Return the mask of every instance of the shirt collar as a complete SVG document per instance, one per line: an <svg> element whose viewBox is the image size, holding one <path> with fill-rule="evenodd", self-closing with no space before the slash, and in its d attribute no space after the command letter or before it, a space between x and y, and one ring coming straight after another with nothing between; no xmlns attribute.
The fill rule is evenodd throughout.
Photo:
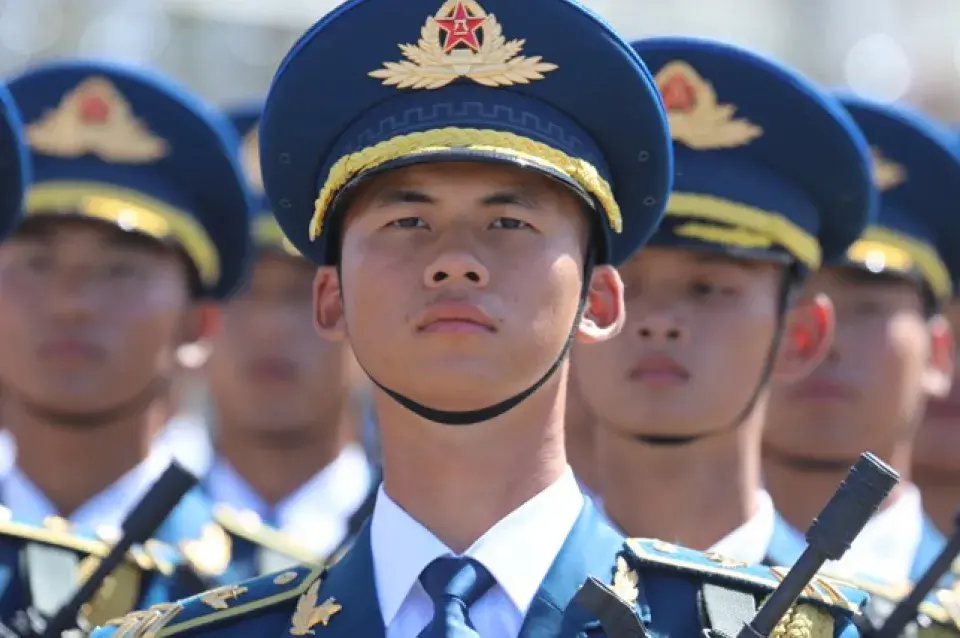
<svg viewBox="0 0 960 638"><path fill-rule="evenodd" d="M90 530L103 529L104 534L112 534L119 529L125 517L146 493L171 461L167 453L155 452L105 489L92 497L82 505L68 518L74 525ZM60 515L53 503L20 468L15 465L4 478L3 491L4 504L14 512L16 519L26 523L40 525L46 517Z"/></svg>
<svg viewBox="0 0 960 638"><path fill-rule="evenodd" d="M715 544L709 550L739 561L751 563L761 563L764 559L774 532L776 515L771 497L765 490L760 490L757 496L757 509L752 517Z"/></svg>
<svg viewBox="0 0 960 638"><path fill-rule="evenodd" d="M582 510L584 501L571 469L567 469L556 482L529 500L493 526L464 553L485 566L522 615L526 614L540 586ZM417 586L420 573L433 559L454 553L390 498L381 484L377 497L371 523L371 543L377 592L385 626L390 625L413 587Z"/></svg>

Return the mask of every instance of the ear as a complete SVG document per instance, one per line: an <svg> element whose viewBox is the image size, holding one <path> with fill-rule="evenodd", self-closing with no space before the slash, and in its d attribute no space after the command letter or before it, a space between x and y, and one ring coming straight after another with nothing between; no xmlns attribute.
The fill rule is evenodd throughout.
<svg viewBox="0 0 960 638"><path fill-rule="evenodd" d="M835 312L831 301L825 294L818 294L810 298L801 299L786 313L784 331L773 372L777 380L787 383L798 381L813 371L826 357L833 343L835 331Z"/></svg>
<svg viewBox="0 0 960 638"><path fill-rule="evenodd" d="M924 388L929 395L938 398L946 397L949 393L951 388L956 362L955 342L949 321L942 315L935 315L928 323L930 338L930 355L924 373L922 381Z"/></svg>
<svg viewBox="0 0 960 638"><path fill-rule="evenodd" d="M580 321L577 333L577 340L583 343L595 343L613 339L621 330L625 321L624 287L618 271L610 265L600 265L593 269L583 314Z"/></svg>
<svg viewBox="0 0 960 638"><path fill-rule="evenodd" d="M329 341L339 342L345 340L347 335L342 296L339 276L335 267L326 266L318 269L314 282L314 320L315 328L320 336Z"/></svg>
<svg viewBox="0 0 960 638"><path fill-rule="evenodd" d="M218 305L208 302L198 302L191 305L185 313L180 335L180 345L195 343L210 338L219 330L221 317L221 310Z"/></svg>

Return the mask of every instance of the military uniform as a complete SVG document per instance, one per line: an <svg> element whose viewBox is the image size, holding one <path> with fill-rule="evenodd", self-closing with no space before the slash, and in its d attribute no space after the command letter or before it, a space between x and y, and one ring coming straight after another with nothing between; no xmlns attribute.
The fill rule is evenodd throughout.
<svg viewBox="0 0 960 638"><path fill-rule="evenodd" d="M862 269L867 272L901 277L917 284L926 307L935 311L951 299L952 283L960 274L960 254L956 249L960 231L956 216L944 211L943 202L960 198L960 155L951 134L923 116L902 108L844 96L842 102L867 137L874 155L876 184L882 195L878 217L857 242L830 266ZM845 557L830 567L832 571L870 576L886 582L917 581L945 545L945 539L924 511L920 492L914 484L905 484L899 497L867 524ZM798 535L793 531L792 552L799 553Z"/></svg>
<svg viewBox="0 0 960 638"><path fill-rule="evenodd" d="M536 171L557 180L581 200L598 226L589 250L600 264L620 265L647 239L661 218L673 175L671 146L663 108L651 76L633 50L596 16L570 0L404 0L358 0L338 7L306 33L282 63L269 93L259 131L265 188L284 233L302 254L325 267L338 264L341 199L352 187L375 174L415 164L442 162L491 162ZM507 635L518 610L506 597L522 590L519 581L534 571L545 575L524 584L530 602L519 614L517 633L523 638L600 634L607 615L576 595L590 576L607 587L612 604L634 623L644 622L650 635L702 635L703 626L729 631L747 621L779 579L769 568L742 566L652 541L628 541L609 527L580 491L569 468L562 477L489 530L470 557L496 575L497 584L478 600L474 617L480 635ZM326 572L292 569L128 616L95 631L94 637L146 635L250 635L403 636L419 634L433 605L415 580L424 560L451 553L422 526L381 488L371 519L346 554ZM865 599L860 592L823 582L810 585L809 596L786 621L825 635L856 635L850 617ZM534 387L495 406L470 412L448 412L421 405L374 380L385 394L409 411L437 423L467 425L494 418L523 400L558 368L554 365ZM410 584L399 579L412 579L411 600L401 601L390 620L382 603Z"/></svg>

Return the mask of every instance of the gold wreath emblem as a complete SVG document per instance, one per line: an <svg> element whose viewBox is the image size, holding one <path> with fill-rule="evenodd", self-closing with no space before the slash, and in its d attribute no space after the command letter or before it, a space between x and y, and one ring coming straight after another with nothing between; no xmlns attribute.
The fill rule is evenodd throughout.
<svg viewBox="0 0 960 638"><path fill-rule="evenodd" d="M744 146L763 134L763 129L745 118L735 118L736 106L732 104L719 104L715 89L689 64L682 61L674 61L665 65L654 77L668 113L668 118L672 139L696 150L708 150Z"/></svg>
<svg viewBox="0 0 960 638"><path fill-rule="evenodd" d="M543 61L541 56L519 56L525 43L524 39L505 40L500 23L493 14L487 14L476 0L446 0L435 16L428 17L417 44L399 44L406 61L385 62L383 68L370 72L369 76L383 81L383 85L414 89L438 89L463 76L485 86L496 87L526 84L544 78L544 74L557 69L557 65Z"/></svg>
<svg viewBox="0 0 960 638"><path fill-rule="evenodd" d="M879 191L886 191L896 187L904 183L907 179L906 169L901 165L885 157L878 147L871 147L874 168L873 175L874 182Z"/></svg>

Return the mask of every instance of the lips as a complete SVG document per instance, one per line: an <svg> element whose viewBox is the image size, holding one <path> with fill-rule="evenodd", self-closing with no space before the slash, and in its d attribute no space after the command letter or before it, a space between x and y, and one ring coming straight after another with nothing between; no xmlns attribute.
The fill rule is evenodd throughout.
<svg viewBox="0 0 960 638"><path fill-rule="evenodd" d="M45 342L39 347L39 356L45 359L68 361L89 361L101 359L105 354L103 348L89 341L78 339L57 339Z"/></svg>
<svg viewBox="0 0 960 638"><path fill-rule="evenodd" d="M638 362L629 372L630 379L637 381L659 385L675 385L684 383L690 379L689 371L672 358L660 355L656 355L641 358Z"/></svg>
<svg viewBox="0 0 960 638"><path fill-rule="evenodd" d="M252 361L248 368L249 373L254 379L264 381L291 381L295 379L297 374L297 365L290 360L282 357L262 357Z"/></svg>
<svg viewBox="0 0 960 638"><path fill-rule="evenodd" d="M496 321L478 306L473 304L457 302L445 302L431 305L418 319L416 325L418 332L429 333L450 333L467 334L476 333L485 334L492 333L497 331Z"/></svg>

